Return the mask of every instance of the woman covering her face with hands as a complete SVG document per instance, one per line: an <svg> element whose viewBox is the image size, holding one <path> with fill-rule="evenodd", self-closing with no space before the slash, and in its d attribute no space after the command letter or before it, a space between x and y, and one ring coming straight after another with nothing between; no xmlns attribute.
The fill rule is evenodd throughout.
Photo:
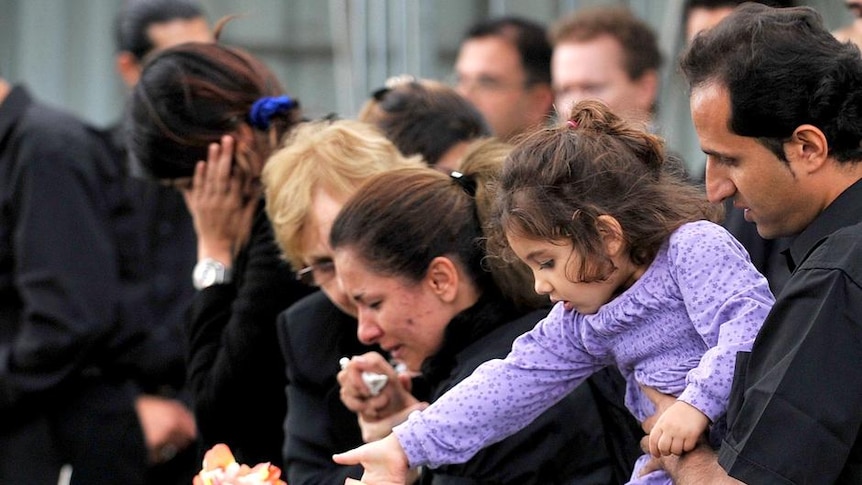
<svg viewBox="0 0 862 485"><path fill-rule="evenodd" d="M195 415L205 448L222 441L232 447L239 461L248 463L269 462L281 466L282 424L286 411L283 365L275 333L276 314L313 290L297 281L288 264L280 258L264 208L259 179L263 165L280 140L299 120L299 103L285 94L276 78L262 62L243 51L215 43L188 43L161 51L147 62L132 95L129 125L131 156L151 175L182 190L198 236L198 260L193 277L197 292L187 321L188 355L187 375L193 395Z"/></svg>

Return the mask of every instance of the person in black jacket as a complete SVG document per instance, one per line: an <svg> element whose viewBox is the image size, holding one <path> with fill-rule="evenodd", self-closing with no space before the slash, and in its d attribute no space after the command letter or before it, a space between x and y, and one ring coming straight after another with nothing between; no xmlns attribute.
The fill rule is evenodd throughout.
<svg viewBox="0 0 862 485"><path fill-rule="evenodd" d="M140 391L137 379L146 372L137 357L146 351L146 329L134 326L125 317L124 289L128 238L120 231L128 204L123 189L123 176L98 131L72 116L34 101L27 89L0 80L0 417L0 484L56 484L61 477L73 484L144 484L147 467L147 450L134 402Z"/></svg>
<svg viewBox="0 0 862 485"><path fill-rule="evenodd" d="M143 430L151 464L147 482L154 485L187 485L201 467L196 444L197 432L185 384L185 368L184 321L195 293L189 276L196 261L197 243L191 217L179 192L140 175L140 169L129 165L125 130L121 119L105 129L116 163L123 171L130 201L126 226L121 229L134 237L135 244L126 244L124 250L131 254L128 273L132 282L127 299L129 308L128 318L137 320L137 325L148 329L151 351L137 355L137 360L152 369L139 380L141 394L135 402ZM214 38L204 11L197 0L124 0L114 20L116 70L129 91L138 81L145 58L153 52L189 41L212 42Z"/></svg>
<svg viewBox="0 0 862 485"><path fill-rule="evenodd" d="M300 119L299 102L284 94L279 82L263 63L246 52L214 43L187 43L160 51L147 62L132 95L129 120L130 154L153 177L182 190L197 234L198 261L191 276L197 290L187 322L187 378L193 401L193 409L204 448L222 441L230 446L239 461L246 463L270 462L281 467L282 424L286 411L284 364L278 346L274 324L277 314L313 290L297 280L289 265L281 259L265 211L259 181L263 165L280 140Z"/></svg>
<svg viewBox="0 0 862 485"><path fill-rule="evenodd" d="M332 225L330 240L341 285L358 309L358 338L365 344L377 344L410 372L419 374L425 393L413 386L413 394L378 354L371 353L352 358L338 377L345 406L357 412L364 427L377 429L374 438L381 438L422 400L432 402L487 360L506 356L515 338L529 330L547 314L549 301L532 291L532 279L525 265L489 258L484 242L494 229L486 225L492 198L492 187L499 174L506 151L488 141L467 156L460 170L449 175L426 169L403 169L374 177L346 204ZM573 391L523 430L489 447L465 463L421 470L418 480L424 484L561 484L565 483L594 484L623 483L628 479L642 433L623 408L621 376L606 369ZM379 394L374 393L362 377L367 371L387 375L388 381Z"/></svg>
<svg viewBox="0 0 862 485"><path fill-rule="evenodd" d="M341 403L337 376L340 358L366 353L380 348L363 344L356 337L355 307L338 287L328 243L329 227L343 203L372 175L405 166L421 166L419 157L405 158L391 141L371 125L351 120L306 122L293 129L284 147L271 156L263 172L268 211L277 240L291 264L302 269L299 274L322 291L301 300L279 316L278 331L287 377L287 394L289 411L285 424L284 464L288 483L295 485L343 483L348 475L359 470L337 465L330 460L333 453L361 444L362 438L355 414Z"/></svg>

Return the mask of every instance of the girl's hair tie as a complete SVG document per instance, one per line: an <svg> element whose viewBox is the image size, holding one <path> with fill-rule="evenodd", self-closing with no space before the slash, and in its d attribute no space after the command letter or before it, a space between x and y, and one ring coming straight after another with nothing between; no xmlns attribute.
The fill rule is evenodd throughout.
<svg viewBox="0 0 862 485"><path fill-rule="evenodd" d="M567 120L567 126L572 129L577 129L578 125L578 124L576 121L572 120Z"/></svg>
<svg viewBox="0 0 862 485"><path fill-rule="evenodd" d="M291 110L298 106L298 102L286 95L280 96L266 96L262 97L253 103L248 115L248 122L254 127L260 130L268 130L271 118L278 113Z"/></svg>
<svg viewBox="0 0 862 485"><path fill-rule="evenodd" d="M476 192L477 185L476 181L473 177L469 176L457 171L451 171L450 176L469 196L474 197Z"/></svg>

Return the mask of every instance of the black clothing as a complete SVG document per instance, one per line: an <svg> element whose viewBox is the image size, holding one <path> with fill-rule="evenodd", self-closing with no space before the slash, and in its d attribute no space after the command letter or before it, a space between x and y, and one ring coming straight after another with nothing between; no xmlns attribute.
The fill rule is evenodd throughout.
<svg viewBox="0 0 862 485"><path fill-rule="evenodd" d="M25 89L16 86L0 105L0 417L0 483L56 484L59 464L69 463L73 465L72 483L141 484L146 470L146 452L133 403L138 391L133 379L141 371L132 357L146 339L146 330L124 323L123 262L126 239L121 229L127 210L122 174L97 131L66 114L34 103Z"/></svg>
<svg viewBox="0 0 862 485"><path fill-rule="evenodd" d="M788 259L792 274L761 329L750 353L739 353L728 412L729 432L719 452L719 462L731 476L750 484L799 483L862 483L862 376L859 370L862 354L862 214L862 185L861 181L851 186L826 208L791 244Z"/></svg>
<svg viewBox="0 0 862 485"><path fill-rule="evenodd" d="M577 388L521 431L482 450L465 463L423 470L419 483L436 485L451 484L595 484L626 483L630 476L633 464L640 453L638 440L642 434L637 423L624 408L622 377L606 369ZM422 364L423 376L427 377L431 394L426 400L432 402L469 375L483 362L496 358L504 358L509 352L515 338L532 329L538 321L547 316L547 310L537 310L512 321L507 321L515 314L510 305L499 297L485 295L472 307L459 314L447 327L443 346L437 354ZM621 449L626 456L615 455Z"/></svg>
<svg viewBox="0 0 862 485"><path fill-rule="evenodd" d="M363 473L360 466L341 466L332 461L331 454L348 450L363 444L356 414L345 407L340 398L340 387L335 376L340 370L339 359L381 350L376 346L365 346L357 340L357 320L342 312L320 291L296 303L278 317L278 333L288 381L287 394L289 412L284 425L285 432L284 459L287 482L291 485L313 485L342 484L348 476L357 478Z"/></svg>
<svg viewBox="0 0 862 485"><path fill-rule="evenodd" d="M146 372L138 379L143 392L171 397L187 398L183 392L185 380L185 320L195 293L192 283L191 274L197 258L197 241L191 216L179 191L133 173L128 157L127 144L122 127L117 125L104 132L115 161L126 173L125 185L130 206L123 227L118 228L127 234L123 250L127 255L122 271L130 283L126 285L127 305L132 310L126 318L136 320L138 325L148 329L148 344L145 351L133 357Z"/></svg>
<svg viewBox="0 0 862 485"><path fill-rule="evenodd" d="M261 199L255 214L249 242L242 249L233 264L233 280L230 284L214 285L200 291L195 297L187 324L187 334L189 339L188 378L193 397L195 416L205 449L219 442L229 445L239 461L250 465L268 461L282 468L281 452L284 436L282 428L286 413L284 361L279 350L275 322L280 312L314 290L298 282L288 264L282 259Z"/></svg>
<svg viewBox="0 0 862 485"><path fill-rule="evenodd" d="M540 484L568 483L577 484L626 483L639 452L639 441L643 433L623 405L624 384L621 377L602 370L523 431L481 452L468 463L423 472L422 483L445 484L507 483ZM336 375L340 369L337 359L379 349L360 344L356 336L357 320L339 311L321 292L302 300L279 317L279 335L287 366L289 409L286 425L285 462L288 482L292 485L341 484L348 477L361 477L362 467L335 465L331 455L363 445L356 415L342 405ZM413 393L419 400L431 401L468 375L485 360L506 355L516 337L530 329L547 314L546 310L533 312L513 322L506 322L515 314L510 305L499 297L488 297L458 315L447 327L442 350L422 364L424 376L413 380Z"/></svg>
<svg viewBox="0 0 862 485"><path fill-rule="evenodd" d="M192 220L181 193L172 187L166 187L135 172L130 163L123 128L118 125L105 130L102 134L111 150L114 162L123 173L127 203L122 218L114 222L115 230L123 234L121 275L123 282L123 325L131 325L142 330L147 337L135 351L126 357L137 366L136 381L140 393L179 400L191 409L190 395L185 387L185 320L195 293L191 280L191 276L197 253L197 241ZM150 465L147 474L147 483L154 485L188 485L200 468L199 447L193 443L168 461Z"/></svg>

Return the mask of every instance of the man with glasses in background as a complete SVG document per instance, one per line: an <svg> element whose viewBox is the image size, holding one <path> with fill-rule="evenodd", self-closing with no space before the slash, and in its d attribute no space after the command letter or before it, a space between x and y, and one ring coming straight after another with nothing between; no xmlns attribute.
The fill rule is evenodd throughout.
<svg viewBox="0 0 862 485"><path fill-rule="evenodd" d="M457 92L473 103L486 119L495 136L503 140L510 140L518 135L547 124L552 110L553 96L550 81L550 68L551 50L543 25L518 17L508 16L483 21L472 26L467 32L461 44L455 66L454 82Z"/></svg>

